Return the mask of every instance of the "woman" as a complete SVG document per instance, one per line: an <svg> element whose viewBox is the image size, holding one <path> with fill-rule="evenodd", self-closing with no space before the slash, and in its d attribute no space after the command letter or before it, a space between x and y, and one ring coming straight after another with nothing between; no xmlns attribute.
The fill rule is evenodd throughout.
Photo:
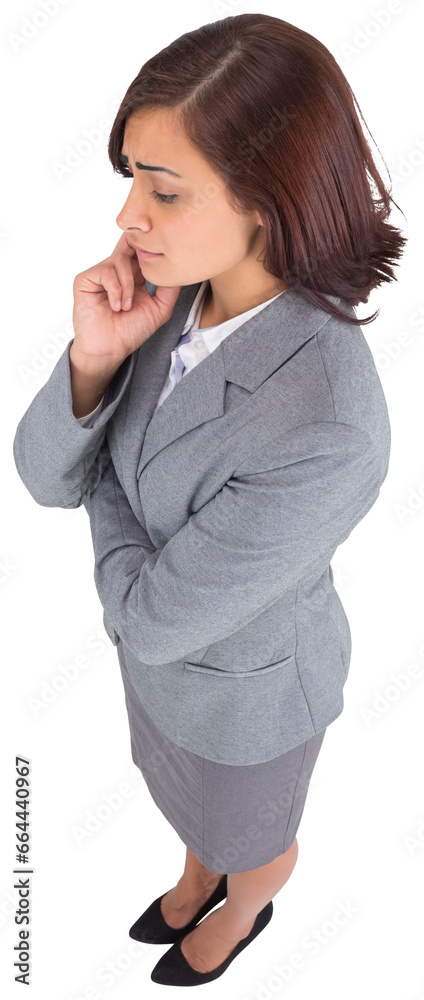
<svg viewBox="0 0 424 1000"><path fill-rule="evenodd" d="M359 320L353 308L383 281L390 281L406 240L387 220L391 202L363 134L348 83L327 47L306 32L275 17L249 13L211 23L182 36L144 65L124 96L110 135L109 156L115 170L133 181L117 222L123 233L112 255L75 278L74 337L18 426L13 450L19 474L36 501L47 506L87 507L95 555L95 579L109 636L117 646L129 718L132 754L156 803L187 846L185 871L175 886L152 903L129 931L137 940L174 943L151 972L154 982L191 986L217 978L272 918L272 899L287 881L298 858L297 833L311 776L328 725L341 714L351 651L350 628L334 586L330 558L376 501L389 465L390 425L382 387L360 324L371 322L377 314Z"/></svg>

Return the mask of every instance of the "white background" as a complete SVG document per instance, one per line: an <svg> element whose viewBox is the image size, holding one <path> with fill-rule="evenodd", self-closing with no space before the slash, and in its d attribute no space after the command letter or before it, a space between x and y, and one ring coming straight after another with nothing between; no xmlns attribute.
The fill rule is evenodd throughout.
<svg viewBox="0 0 424 1000"><path fill-rule="evenodd" d="M17 424L72 337L73 277L111 253L120 235L115 219L129 190L107 159L107 142L114 115L129 84L147 59L182 33L231 14L260 11L288 20L319 38L331 50L349 80L370 131L391 174L394 198L406 216L394 209L391 219L409 238L395 281L378 289L357 310L363 317L380 308L379 318L364 328L387 399L392 429L391 466L377 503L332 559L335 583L350 621L353 646L343 714L329 727L312 779L298 835L299 859L291 878L274 899L274 918L263 933L208 990L214 998L227 991L234 1000L268 1000L272 997L341 999L424 1000L422 901L424 886L423 718L424 644L422 575L424 506L423 410L424 312L422 265L424 129L421 111L423 10L418 0L289 2L171 3L143 4L134 0L69 0L42 17L42 2L3 5L1 41L2 126L0 248L3 361L1 366L3 505L0 561L2 630L0 935L3 996L28 995L13 979L18 929L15 923L15 754L31 760L31 997L35 1000L120 999L163 996L149 973L168 946L140 945L130 939L127 930L153 899L173 886L184 870L185 847L157 808L131 758L127 716L117 654L106 635L93 578L94 559L87 511L44 508L34 501L17 474L11 448ZM342 903L355 911L343 925L332 921ZM292 965L285 984L274 967ZM307 944L315 930L322 936L313 951ZM303 968L293 970L294 953L303 955ZM73 680L63 680L67 666L74 665ZM386 183L385 165L371 146ZM404 691L394 678L404 675Z"/></svg>

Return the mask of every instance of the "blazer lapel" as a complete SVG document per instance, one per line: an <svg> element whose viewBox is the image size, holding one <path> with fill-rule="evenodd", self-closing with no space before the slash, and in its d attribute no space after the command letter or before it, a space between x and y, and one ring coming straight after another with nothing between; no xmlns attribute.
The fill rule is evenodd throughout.
<svg viewBox="0 0 424 1000"><path fill-rule="evenodd" d="M182 288L170 319L141 347L131 387L126 418L124 440L125 463L137 468L137 480L149 461L162 449L200 424L223 415L225 411L225 391L227 382L232 382L253 392L275 371L310 339L314 336L329 318L329 314L313 305L297 293L289 289L223 340L216 349L181 380L155 412L155 407L169 369L171 352L179 341L190 309L201 283ZM327 296L329 301L339 304L340 297Z"/></svg>
<svg viewBox="0 0 424 1000"><path fill-rule="evenodd" d="M127 468L136 468L140 457L140 447L145 437L146 429L154 413L155 407L169 369L171 352L179 342L190 309L201 283L182 287L170 319L157 330L138 350L138 356L129 392L123 433L122 458Z"/></svg>

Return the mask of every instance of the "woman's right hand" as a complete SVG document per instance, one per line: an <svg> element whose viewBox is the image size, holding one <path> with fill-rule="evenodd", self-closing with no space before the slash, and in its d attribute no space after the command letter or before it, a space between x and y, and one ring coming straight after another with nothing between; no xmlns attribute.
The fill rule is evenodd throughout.
<svg viewBox="0 0 424 1000"><path fill-rule="evenodd" d="M93 364L96 360L109 366L117 366L141 345L163 324L171 317L181 286L158 286L154 298L149 294L136 252L127 242L126 237L122 234L111 256L76 276L73 287L74 300L73 319L74 334L73 353ZM131 308L123 308L124 301L131 296ZM116 309L115 303L121 299L121 309Z"/></svg>

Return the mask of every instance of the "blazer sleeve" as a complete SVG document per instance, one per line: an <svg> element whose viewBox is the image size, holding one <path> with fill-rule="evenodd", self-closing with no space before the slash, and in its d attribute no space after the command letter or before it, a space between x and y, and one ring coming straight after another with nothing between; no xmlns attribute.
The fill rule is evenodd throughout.
<svg viewBox="0 0 424 1000"><path fill-rule="evenodd" d="M39 391L18 424L13 443L13 454L17 470L22 481L38 504L49 507L75 508L80 506L86 497L96 486L110 458L109 451L105 440L107 424L120 402L134 372L136 351L128 356L115 373L103 397L101 412L96 417L92 427L85 427L73 414L69 351L73 340L71 340L57 362L47 382Z"/></svg>
<svg viewBox="0 0 424 1000"><path fill-rule="evenodd" d="M326 422L302 425L257 450L246 459L218 493L193 515L162 549L156 550L135 516L111 462L85 505L90 517L95 559L95 582L106 616L126 644L142 662L155 665L173 662L226 637L245 626L328 556L329 562L337 546L343 542L376 501L387 470L368 435L356 427L342 423Z"/></svg>

